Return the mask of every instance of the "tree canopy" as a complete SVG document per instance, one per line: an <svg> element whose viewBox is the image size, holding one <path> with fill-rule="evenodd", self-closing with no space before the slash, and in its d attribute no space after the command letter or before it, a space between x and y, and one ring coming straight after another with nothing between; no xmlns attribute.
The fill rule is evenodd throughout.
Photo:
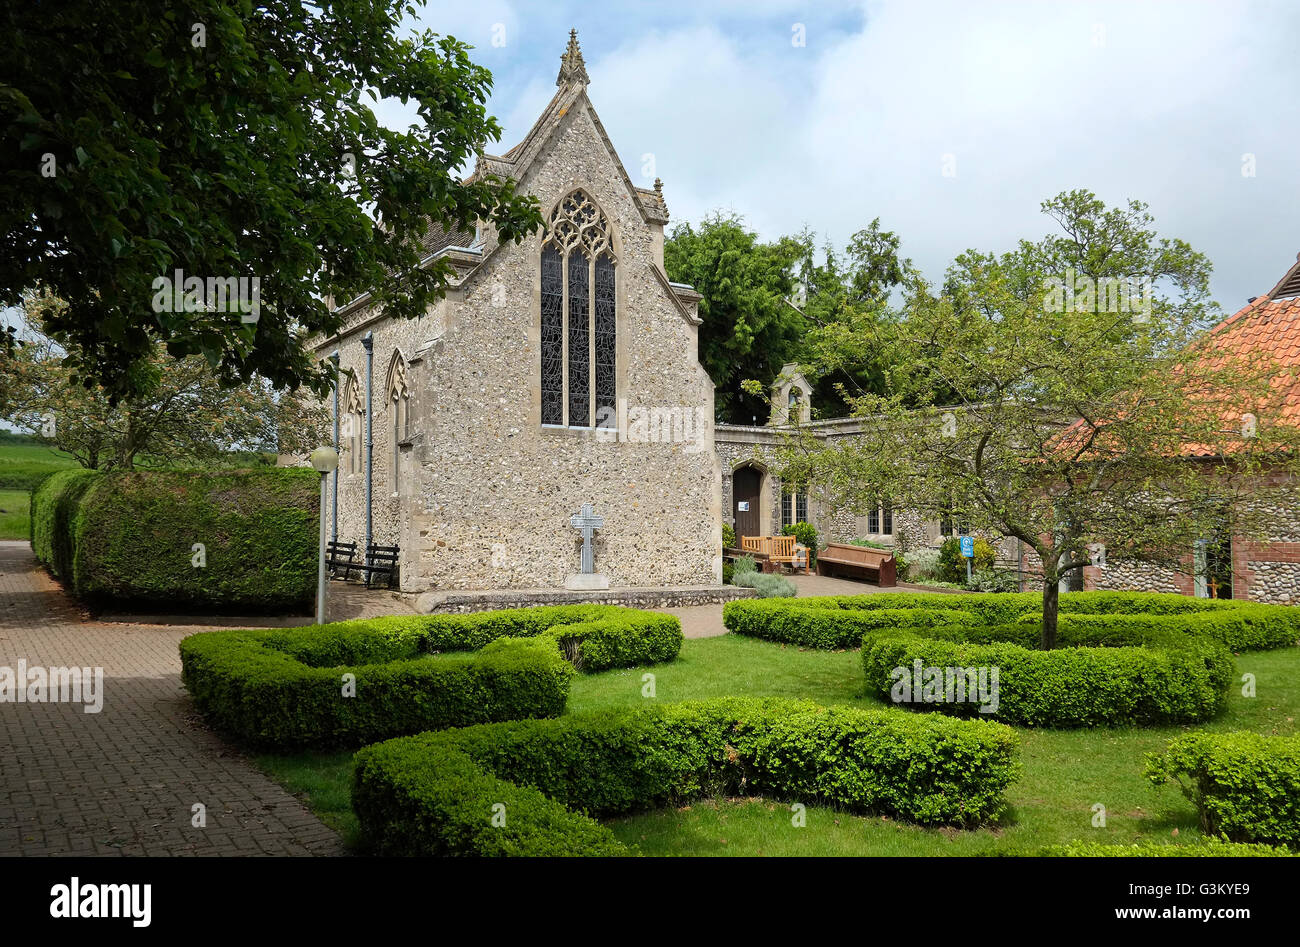
<svg viewBox="0 0 1300 947"><path fill-rule="evenodd" d="M700 304L699 359L717 388L716 405L718 419L735 423L766 422L766 403L742 391L742 382L751 378L770 385L786 362L794 359L807 324L790 299L795 286L794 269L802 248L788 237L769 244L760 241L738 215L713 213L695 227L685 223L675 227L665 244L664 257L668 278L692 285L704 297Z"/></svg>
<svg viewBox="0 0 1300 947"><path fill-rule="evenodd" d="M65 351L41 332L41 327L68 304L46 292L26 294L23 301L24 339L8 364L10 408L5 417L20 428L71 454L84 468L131 470L138 466L173 466L199 463L226 465L247 459L247 453L303 454L329 439L328 414L321 402L289 392L275 392L264 379L232 388L222 387L202 356L174 359L158 347L133 365L132 393L111 403L106 389L74 380Z"/></svg>
<svg viewBox="0 0 1300 947"><path fill-rule="evenodd" d="M916 274L909 276L895 331L883 337L886 392L852 397L853 414L871 419L864 435L826 450L797 444L789 452L791 475L826 484L839 500L861 507L889 495L896 506L934 513L953 510L973 528L1020 539L1041 566L1044 585L1044 647L1055 646L1057 580L1099 558L1180 566L1196 542L1223 528L1250 530L1253 506L1239 501L1261 488L1254 478L1261 470L1295 466L1300 435L1281 418L1283 388L1270 383L1282 369L1254 356L1248 361L1216 348L1203 331L1218 313L1208 296L1209 260L1185 243L1156 237L1145 205L1133 201L1124 210L1108 209L1090 193L1075 190L1042 205L1063 231L1001 255L968 251L955 261L938 290ZM813 348L850 363L860 354L842 349L843 325L813 331ZM853 312L845 325L870 332L869 315Z"/></svg>
<svg viewBox="0 0 1300 947"><path fill-rule="evenodd" d="M501 128L485 111L491 73L472 62L465 44L427 32L407 38L398 23L424 0L342 0L318 5L289 0L196 0L181 7L164 0L65 0L57 4L13 3L0 8L6 51L0 64L0 303L15 304L23 292L42 284L69 305L49 314L44 330L68 349L77 375L97 382L113 398L140 392L142 368L162 345L172 357L204 357L223 384L247 383L258 374L280 389L309 384L323 394L329 379L300 344L305 336L338 328L330 304L370 292L392 317L420 316L447 287L451 271L445 261L419 268L429 221L466 229L478 218L489 222L502 240L519 240L542 222L534 199L516 194L512 183L487 176L463 182L461 171ZM196 305L159 304L160 278L187 281L257 280L257 304ZM420 121L401 132L382 127L370 106L380 96L417 104Z"/></svg>

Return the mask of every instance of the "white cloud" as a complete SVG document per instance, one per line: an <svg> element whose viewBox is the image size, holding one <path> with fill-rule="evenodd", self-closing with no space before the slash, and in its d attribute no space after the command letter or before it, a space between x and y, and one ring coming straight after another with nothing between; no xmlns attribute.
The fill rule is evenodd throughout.
<svg viewBox="0 0 1300 947"><path fill-rule="evenodd" d="M1185 238L1215 261L1217 295L1229 310L1272 285L1300 250L1296 221L1300 152L1294 145L1300 65L1294 53L1300 6L1241 0L1035 3L1023 0L892 2L807 7L776 2L671 3L654 5L535 6L490 0L474 5L434 4L422 17L424 24L476 44L475 59L495 71L493 110L506 128L498 152L518 142L554 92L554 75L570 24L579 27L596 106L635 183L648 186L641 156L652 153L674 219L695 221L714 208L735 209L769 239L809 225L840 244L876 216L903 236L904 250L937 279L953 256L969 247L998 250L1047 231L1051 223L1037 211L1041 201L1067 188L1088 187L1112 205L1134 197L1149 202L1162 234ZM790 27L807 22L807 47L792 46ZM506 46L491 47L491 24L505 23ZM1240 175L1244 153L1256 155L1257 178ZM941 174L945 154L956 160L956 178Z"/></svg>

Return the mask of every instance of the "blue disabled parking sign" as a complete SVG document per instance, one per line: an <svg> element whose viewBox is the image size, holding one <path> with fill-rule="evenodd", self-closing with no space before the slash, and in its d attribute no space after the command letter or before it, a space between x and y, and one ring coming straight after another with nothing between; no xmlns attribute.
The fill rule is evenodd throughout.
<svg viewBox="0 0 1300 947"><path fill-rule="evenodd" d="M960 539L960 548L962 557L973 558L974 552L974 541L973 537L963 535Z"/></svg>

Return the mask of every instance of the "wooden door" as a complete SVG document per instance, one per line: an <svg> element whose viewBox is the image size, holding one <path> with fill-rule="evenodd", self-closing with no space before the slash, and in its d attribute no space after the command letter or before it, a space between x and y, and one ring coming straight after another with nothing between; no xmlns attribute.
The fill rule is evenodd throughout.
<svg viewBox="0 0 1300 947"><path fill-rule="evenodd" d="M738 544L741 537L764 535L760 514L760 492L762 476L760 471L752 467L741 467L734 472L732 485L734 521Z"/></svg>

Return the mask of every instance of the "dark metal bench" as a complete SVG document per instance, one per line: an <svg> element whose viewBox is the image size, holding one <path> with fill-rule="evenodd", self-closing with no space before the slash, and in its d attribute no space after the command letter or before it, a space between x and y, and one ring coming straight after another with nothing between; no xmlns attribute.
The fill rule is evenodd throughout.
<svg viewBox="0 0 1300 947"><path fill-rule="evenodd" d="M333 541L327 543L327 555L326 562L331 574L344 580L348 579L352 570L361 568L361 564L356 560L357 548L357 542L350 543ZM339 570L343 571L341 577L337 574Z"/></svg>
<svg viewBox="0 0 1300 947"><path fill-rule="evenodd" d="M395 545L388 546L384 545L371 544L367 549L366 559L365 563L359 566L366 574L366 587L371 588L374 575L387 575L387 587L392 589L396 578L399 550L399 546Z"/></svg>

